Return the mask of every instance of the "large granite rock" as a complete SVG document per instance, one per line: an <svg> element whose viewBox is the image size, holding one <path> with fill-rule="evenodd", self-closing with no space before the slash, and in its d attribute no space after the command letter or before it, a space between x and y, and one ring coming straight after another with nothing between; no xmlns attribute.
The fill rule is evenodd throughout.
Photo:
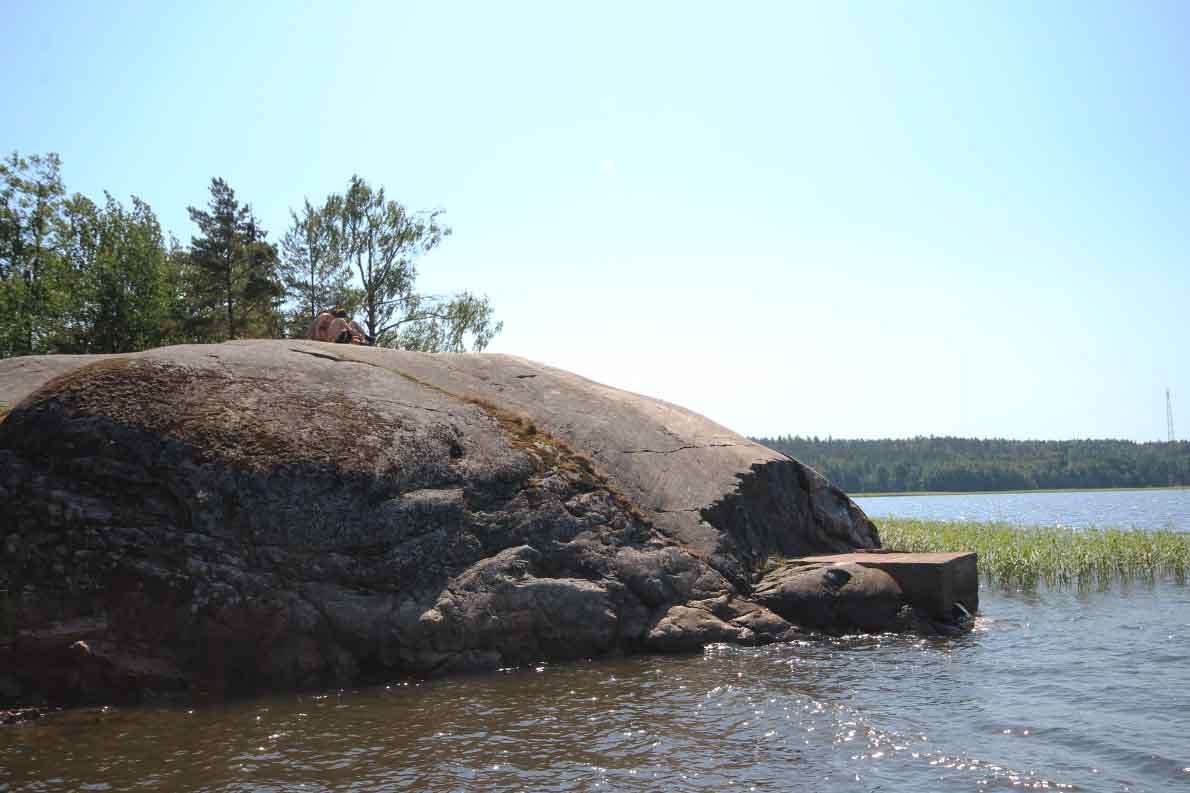
<svg viewBox="0 0 1190 793"><path fill-rule="evenodd" d="M875 528L853 503L814 471L677 406L611 388L530 361L503 355L431 355L300 341L246 341L219 345L170 347L133 355L24 358L0 363L0 494L0 702L135 700L160 694L199 697L341 683L403 673L428 674L642 649L677 650L719 641L754 643L788 638L796 628L753 594L758 571L767 559L880 546Z"/></svg>

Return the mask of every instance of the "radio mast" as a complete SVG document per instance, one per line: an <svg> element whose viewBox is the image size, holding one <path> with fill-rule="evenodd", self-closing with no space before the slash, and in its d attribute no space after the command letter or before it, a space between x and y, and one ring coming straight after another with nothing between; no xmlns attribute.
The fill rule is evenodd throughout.
<svg viewBox="0 0 1190 793"><path fill-rule="evenodd" d="M1170 391L1168 386L1166 390L1167 424L1167 431L1168 441L1172 443L1176 440L1174 429L1174 424Z"/></svg>

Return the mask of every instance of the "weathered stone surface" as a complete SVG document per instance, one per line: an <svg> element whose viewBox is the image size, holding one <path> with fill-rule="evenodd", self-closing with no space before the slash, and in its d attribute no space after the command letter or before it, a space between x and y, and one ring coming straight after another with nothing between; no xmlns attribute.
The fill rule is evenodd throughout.
<svg viewBox="0 0 1190 793"><path fill-rule="evenodd" d="M685 605L676 605L665 611L649 630L645 638L645 645L650 649L662 651L683 651L697 648L712 642L751 644L762 644L788 640L801 635L797 628L770 610L754 602L730 595L722 595L714 598L692 601Z"/></svg>
<svg viewBox="0 0 1190 793"><path fill-rule="evenodd" d="M683 605L675 605L668 610L649 631L646 637L646 643L652 649L667 651L678 651L696 649L709 642L740 642L747 638L743 633L744 629L721 620L706 609Z"/></svg>
<svg viewBox="0 0 1190 793"><path fill-rule="evenodd" d="M712 641L775 642L796 632L787 613L753 602L753 574L772 554L830 553L880 545L875 528L852 502L813 471L677 406L610 388L540 364L502 355L432 355L298 341L252 341L166 348L128 356L30 358L0 361L0 402L10 408L0 424L0 668L6 675L0 695L26 702L135 701L147 696L214 696L331 684L403 673L427 674L647 648L682 649Z"/></svg>
<svg viewBox="0 0 1190 793"><path fill-rule="evenodd" d="M898 616L903 604L901 589L894 578L884 571L852 563L806 564L795 562L782 565L763 577L753 593L754 599L789 622L827 632L840 633L855 631L878 632L896 630L900 624Z"/></svg>
<svg viewBox="0 0 1190 793"><path fill-rule="evenodd" d="M904 601L931 620L947 621L955 619L955 608L958 603L971 615L979 610L977 556L972 552L940 553L910 553L881 551L806 557L801 562L821 564L842 564L851 563L882 570L894 578L902 590Z"/></svg>

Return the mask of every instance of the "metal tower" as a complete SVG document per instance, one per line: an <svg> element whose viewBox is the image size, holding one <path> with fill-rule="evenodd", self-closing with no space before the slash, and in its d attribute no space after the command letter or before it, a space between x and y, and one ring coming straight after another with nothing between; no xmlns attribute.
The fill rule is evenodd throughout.
<svg viewBox="0 0 1190 793"><path fill-rule="evenodd" d="M1171 398L1169 388L1166 389L1167 425L1168 442L1173 442L1177 439L1175 438L1174 425Z"/></svg>

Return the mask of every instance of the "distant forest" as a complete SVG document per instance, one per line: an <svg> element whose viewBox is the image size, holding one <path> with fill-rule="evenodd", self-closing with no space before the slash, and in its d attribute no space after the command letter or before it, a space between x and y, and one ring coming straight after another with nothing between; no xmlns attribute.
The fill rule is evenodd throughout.
<svg viewBox="0 0 1190 793"><path fill-rule="evenodd" d="M991 439L987 440L950 437L920 437L909 439L850 440L788 437L756 438L758 442L811 466L848 493L936 491L985 491L1190 485L1190 441L1141 443L1118 440L1023 441Z"/></svg>

